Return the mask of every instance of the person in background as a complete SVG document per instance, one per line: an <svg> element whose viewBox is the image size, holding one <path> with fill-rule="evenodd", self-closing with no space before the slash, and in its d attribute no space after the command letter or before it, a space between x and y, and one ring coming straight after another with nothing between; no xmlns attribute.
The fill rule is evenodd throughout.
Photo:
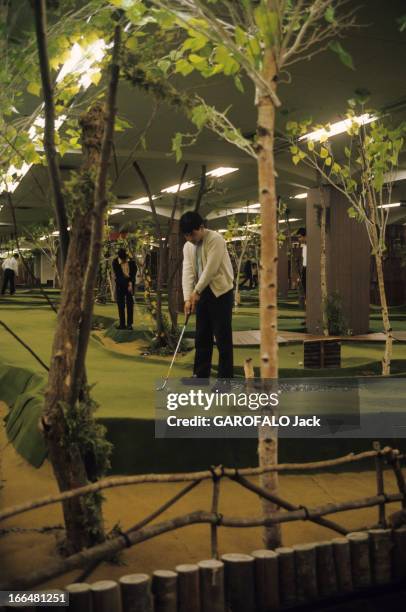
<svg viewBox="0 0 406 612"><path fill-rule="evenodd" d="M135 261L129 258L125 249L120 247L117 254L118 256L113 260L112 265L116 287L116 295L119 317L119 324L118 329L124 329L133 330L133 325L134 297L133 297L136 275L136 266ZM127 323L126 320L126 311L127 313Z"/></svg>
<svg viewBox="0 0 406 612"><path fill-rule="evenodd" d="M232 321L234 274L225 240L219 233L205 228L202 217L196 212L186 212L180 219L180 229L186 240L183 251L183 261L182 284L185 304L184 309L186 315L196 312L196 322L194 376L198 378L210 378L213 348L215 337L219 355L218 378L233 378L233 354Z"/></svg>
<svg viewBox="0 0 406 612"><path fill-rule="evenodd" d="M296 234L298 238L299 244L302 250L302 263L300 273L300 280L302 285L304 296L306 296L306 283L307 261L307 253L306 232L306 228L302 227L298 229Z"/></svg>
<svg viewBox="0 0 406 612"><path fill-rule="evenodd" d="M18 264L19 254L14 252L14 256L6 258L2 264L2 268L4 272L4 276L2 290L2 295L4 295L9 284L9 289L10 295L14 295L15 291L15 280L18 273Z"/></svg>
<svg viewBox="0 0 406 612"><path fill-rule="evenodd" d="M252 265L252 278L253 288L256 288L258 285L258 266L256 262L253 262Z"/></svg>
<svg viewBox="0 0 406 612"><path fill-rule="evenodd" d="M252 263L250 259L247 259L244 264L243 272L244 274L244 280L240 284L240 288L244 286L246 284L245 283L249 281L249 289L252 289L254 285L253 282L253 274Z"/></svg>

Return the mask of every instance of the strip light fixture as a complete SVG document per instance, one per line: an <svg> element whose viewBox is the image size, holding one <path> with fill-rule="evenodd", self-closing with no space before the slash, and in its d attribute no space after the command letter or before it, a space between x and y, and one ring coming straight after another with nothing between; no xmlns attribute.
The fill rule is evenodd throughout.
<svg viewBox="0 0 406 612"><path fill-rule="evenodd" d="M346 132L355 123L361 126L375 121L377 117L368 113L342 120L329 125L328 128L321 128L300 137L298 141L304 140L319 141L325 138L327 138Z"/></svg>

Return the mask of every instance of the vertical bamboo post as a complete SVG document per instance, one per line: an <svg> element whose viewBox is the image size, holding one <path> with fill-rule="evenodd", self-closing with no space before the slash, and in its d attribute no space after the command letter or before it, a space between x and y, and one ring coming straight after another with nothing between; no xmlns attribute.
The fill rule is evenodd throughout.
<svg viewBox="0 0 406 612"><path fill-rule="evenodd" d="M341 593L350 593L353 589L353 585L351 565L350 543L348 539L343 537L332 539L333 549L337 580L338 591Z"/></svg>
<svg viewBox="0 0 406 612"><path fill-rule="evenodd" d="M279 572L278 553L270 550L257 550L252 553L254 559L255 581L256 603L258 612L270 612L274 610L279 610L280 606L279 589Z"/></svg>
<svg viewBox="0 0 406 612"><path fill-rule="evenodd" d="M371 574L369 550L369 538L367 533L363 532L354 532L347 535L347 537L350 542L351 563L353 583L355 589L368 588L371 584Z"/></svg>
<svg viewBox="0 0 406 612"><path fill-rule="evenodd" d="M212 495L212 499L211 512L218 516L219 499L220 493L220 478L215 472L213 467L212 469L213 489ZM218 559L219 555L218 546L218 527L217 523L213 523L210 525L211 543L211 554L213 559Z"/></svg>
<svg viewBox="0 0 406 612"><path fill-rule="evenodd" d="M154 597L154 612L177 612L177 576L176 572L168 570L158 570L153 573L152 584L152 590Z"/></svg>
<svg viewBox="0 0 406 612"><path fill-rule="evenodd" d="M92 593L90 584L84 583L74 583L68 585L65 590L69 595L69 612L93 612L92 597Z"/></svg>
<svg viewBox="0 0 406 612"><path fill-rule="evenodd" d="M293 548L285 547L280 547L275 549L275 551L278 555L279 561L279 578L280 600L282 605L287 606L294 604L296 601L296 582L295 561L295 557Z"/></svg>
<svg viewBox="0 0 406 612"><path fill-rule="evenodd" d="M334 560L333 545L329 542L321 542L316 545L316 562L318 585L319 594L321 598L327 598L337 594L337 574Z"/></svg>
<svg viewBox="0 0 406 612"><path fill-rule="evenodd" d="M122 612L122 607L121 603L120 590L117 582L109 580L104 580L102 581L98 581L92 584L91 587L93 603L93 609L98 612Z"/></svg>
<svg viewBox="0 0 406 612"><path fill-rule="evenodd" d="M251 555L232 553L222 555L221 560L223 561L225 569L225 591L227 608L235 612L255 612L255 592L254 569L254 559Z"/></svg>
<svg viewBox="0 0 406 612"><path fill-rule="evenodd" d="M393 545L391 535L391 531L388 529L375 529L369 531L372 572L372 576L374 584L386 584L390 582L392 577L392 551Z"/></svg>
<svg viewBox="0 0 406 612"><path fill-rule="evenodd" d="M199 574L199 569L198 565L192 564L183 564L177 566L175 569L178 574L178 612L200 612L200 597Z"/></svg>
<svg viewBox="0 0 406 612"><path fill-rule="evenodd" d="M384 483L383 472L382 457L380 453L381 449L380 441L374 441L372 446L374 450L378 453L375 458L376 477L377 489L377 495L384 495ZM386 506L384 501L378 505L378 523L380 527L385 528L386 526Z"/></svg>
<svg viewBox="0 0 406 612"><path fill-rule="evenodd" d="M393 572L395 580L402 580L406 578L406 526L404 526L392 532L394 545L393 550Z"/></svg>
<svg viewBox="0 0 406 612"><path fill-rule="evenodd" d="M298 544L293 547L295 556L296 577L297 589L297 598L298 602L306 602L315 600L318 596L318 591L316 565L316 549L314 543L309 543L307 544Z"/></svg>
<svg viewBox="0 0 406 612"><path fill-rule="evenodd" d="M390 462L395 475L399 491L403 495L402 504L402 509L406 509L406 484L404 476L400 465L399 456L399 451L392 450L390 457Z"/></svg>
<svg viewBox="0 0 406 612"><path fill-rule="evenodd" d="M151 589L151 578L146 574L139 573L141 574L133 574L122 576L119 581L119 583L121 590L123 612L153 612L153 605Z"/></svg>
<svg viewBox="0 0 406 612"><path fill-rule="evenodd" d="M211 559L199 562L201 602L201 612L225 612L224 583L224 565L222 561Z"/></svg>

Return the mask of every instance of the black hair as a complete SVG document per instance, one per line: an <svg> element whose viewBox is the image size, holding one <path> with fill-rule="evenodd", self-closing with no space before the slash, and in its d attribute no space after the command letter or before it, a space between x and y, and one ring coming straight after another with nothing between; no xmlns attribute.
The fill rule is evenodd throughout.
<svg viewBox="0 0 406 612"><path fill-rule="evenodd" d="M14 257L17 258L19 258L19 253L14 253Z"/></svg>
<svg viewBox="0 0 406 612"><path fill-rule="evenodd" d="M193 211L185 212L181 217L179 221L181 233L186 235L191 234L194 230L198 230L204 223L203 219L198 213Z"/></svg>
<svg viewBox="0 0 406 612"><path fill-rule="evenodd" d="M120 248L117 253L119 258L124 261L127 260L127 253L125 249L124 248Z"/></svg>
<svg viewBox="0 0 406 612"><path fill-rule="evenodd" d="M302 227L297 230L296 235L299 236L306 237L306 228L304 227Z"/></svg>

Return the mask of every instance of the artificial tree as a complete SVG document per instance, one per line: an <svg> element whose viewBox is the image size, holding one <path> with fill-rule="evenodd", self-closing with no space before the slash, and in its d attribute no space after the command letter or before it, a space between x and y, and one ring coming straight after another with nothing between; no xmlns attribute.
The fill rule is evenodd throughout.
<svg viewBox="0 0 406 612"><path fill-rule="evenodd" d="M183 28L185 35L181 56L175 55L176 71L185 75L197 71L207 78L221 73L233 78L238 89L243 90L242 76L247 77L255 87L255 103L257 110L257 129L255 142L249 142L236 130L231 128L227 116L203 102L192 110L192 118L199 128L206 124L229 141L252 154L257 159L259 201L262 207L260 312L261 344L260 348L261 376L264 380L275 380L278 374L277 311L277 268L278 254L277 199L275 186L274 141L275 113L282 104L277 92L278 84L291 65L308 58L330 46L347 65L351 60L339 42L334 40L341 31L355 25L354 8L347 9L347 0L301 0L297 2L286 0L243 0L239 3L217 0L206 2L202 0L150 0L159 9L153 16L166 30ZM277 443L274 430L262 427L259 432L259 446L258 450L260 465L265 468L277 463ZM277 490L277 471L268 471L261 478L263 486L271 490ZM272 547L280 541L279 529L274 526L265 529L265 542ZM266 516L276 508L271 502L263 502ZM173 144L178 152L183 140L178 137Z"/></svg>
<svg viewBox="0 0 406 612"><path fill-rule="evenodd" d="M333 144L329 136L330 126L313 126L309 131L309 122L288 122L287 129L291 136L291 151L294 164L305 163L316 169L325 182L331 185L346 197L349 203L348 215L365 225L376 266L383 328L385 336L385 348L382 360L382 375L390 375L393 339L384 280L383 261L386 248L386 232L392 193L392 186L406 132L406 122L396 126L391 125L389 119L372 110L367 111L362 103L352 100L346 114L348 143L344 148L343 156L333 152ZM305 134L320 130L318 139L308 139Z"/></svg>

